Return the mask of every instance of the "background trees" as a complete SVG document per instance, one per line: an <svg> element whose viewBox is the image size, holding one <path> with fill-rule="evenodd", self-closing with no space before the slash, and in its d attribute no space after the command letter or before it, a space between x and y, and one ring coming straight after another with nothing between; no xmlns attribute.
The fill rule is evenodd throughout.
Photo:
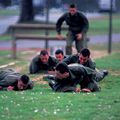
<svg viewBox="0 0 120 120"><path fill-rule="evenodd" d="M34 20L34 15L33 4L33 0L21 0L20 7L21 8L20 13L20 17L18 22L29 22Z"/></svg>

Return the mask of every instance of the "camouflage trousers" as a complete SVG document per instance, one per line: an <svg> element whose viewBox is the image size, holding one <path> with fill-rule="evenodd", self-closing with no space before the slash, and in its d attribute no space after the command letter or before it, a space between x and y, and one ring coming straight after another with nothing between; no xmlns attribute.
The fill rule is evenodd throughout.
<svg viewBox="0 0 120 120"><path fill-rule="evenodd" d="M72 53L72 45L74 41L75 43L75 45L77 52L80 52L82 48L87 48L86 34L83 34L82 39L81 40L77 40L76 34L71 32L72 31L68 31L67 35L66 44L66 55L71 55Z"/></svg>

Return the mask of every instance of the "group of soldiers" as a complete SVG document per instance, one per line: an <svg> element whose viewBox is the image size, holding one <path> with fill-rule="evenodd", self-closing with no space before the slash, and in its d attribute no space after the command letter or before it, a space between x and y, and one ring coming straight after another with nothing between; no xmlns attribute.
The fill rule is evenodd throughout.
<svg viewBox="0 0 120 120"><path fill-rule="evenodd" d="M47 50L42 50L39 55L35 56L32 60L29 67L29 73L32 74L38 74L42 71L47 75L44 75L44 79L47 79L50 87L51 87L53 91L57 92L81 92L79 91L88 92L100 91L100 86L99 88L98 82L102 80L108 73L108 71L106 70L97 70L96 67L95 62L91 60L90 54L90 50L86 48L84 42L85 44L86 34L89 28L89 24L88 20L85 15L78 11L75 5L71 4L69 7L69 11L62 15L57 21L56 25L57 37L58 39L62 39L63 37L61 34L61 27L64 21L65 21L68 26L68 32L66 40L66 54L69 56L65 56L63 51L59 48L55 53L55 57L50 56ZM29 76L25 74L23 76L19 73L12 69L8 69L4 70L0 70L0 90L21 90L32 89L34 85L33 81L30 80ZM77 50L78 54L71 55L72 53L72 43L75 42L75 46Z"/></svg>
<svg viewBox="0 0 120 120"><path fill-rule="evenodd" d="M60 49L56 50L55 53L55 57L49 55L48 51L46 50L42 50L41 49L40 54L36 55L31 61L29 67L29 73L31 74L35 74L44 73L43 79L45 79L47 80L49 85L53 91L58 92L81 92L79 91L87 92L91 92L100 91L100 86L99 88L98 82L102 80L108 73L108 71L106 70L97 70L96 67L95 62L91 59L90 54L90 50L86 48L83 48L80 53L75 54L67 56L65 56L63 51ZM25 74L21 75L21 74L12 69L6 69L0 71L0 90L21 90L32 89L34 85L34 81L30 80L29 76Z"/></svg>
<svg viewBox="0 0 120 120"><path fill-rule="evenodd" d="M91 59L90 54L90 50L86 48L83 48L80 53L75 54L67 56L65 56L63 51L60 49L56 50L55 53L55 57L50 56L48 52L46 50L42 50L39 55L35 56L32 60L30 64L29 69L30 74L34 74L42 72L46 73L45 74L43 78L46 79L47 79L49 85L52 89L53 91L58 92L66 92L70 91L77 92L79 91L88 92L100 91L100 86L99 88L98 82L102 80L108 73L108 71L106 70L98 70L97 71L95 62ZM77 86L79 85L80 87Z"/></svg>

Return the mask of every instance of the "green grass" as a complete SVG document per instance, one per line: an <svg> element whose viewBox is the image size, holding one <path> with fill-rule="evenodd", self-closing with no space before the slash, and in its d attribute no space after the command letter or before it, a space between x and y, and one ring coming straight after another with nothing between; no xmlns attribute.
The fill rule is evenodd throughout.
<svg viewBox="0 0 120 120"><path fill-rule="evenodd" d="M106 57L108 58L104 57L102 59L98 59L96 60L97 64L97 66L98 64L100 68L106 68L113 71L119 71L120 69L120 63L119 65L120 61L119 63L120 59L120 53L117 53L111 57Z"/></svg>
<svg viewBox="0 0 120 120"><path fill-rule="evenodd" d="M8 35L6 34L4 35L0 35L0 41L7 41L5 40L9 41L7 40L12 40L12 37L9 33Z"/></svg>
<svg viewBox="0 0 120 120"><path fill-rule="evenodd" d="M0 12L0 16L5 17L13 15L18 15L19 14L19 10L18 9L14 10L10 9L1 9Z"/></svg>
<svg viewBox="0 0 120 120"><path fill-rule="evenodd" d="M119 120L120 116L120 95L119 91L120 81L120 53L115 53L108 56L104 57L100 59L96 59L96 63L98 68L101 69L105 69L109 70L109 74L104 80L99 83L101 87L101 92L91 93L55 93L51 90L47 84L41 84L35 83L35 86L33 90L27 91L18 92L12 91L14 92L1 91L0 100L0 115L2 120L18 120L22 119L27 120ZM21 72L29 73L27 67L28 60L22 59L25 57L23 56L17 60L20 61L14 66L12 67L24 67ZM30 75L31 79L35 77L37 75Z"/></svg>
<svg viewBox="0 0 120 120"><path fill-rule="evenodd" d="M90 19L89 22L89 29L88 34L91 35L104 34L108 34L109 26L109 16L105 14L103 17L96 19ZM120 16L119 14L113 14L112 21L112 27L113 31L112 29L113 33L120 33L120 26L119 28L120 24L120 20L119 22Z"/></svg>
<svg viewBox="0 0 120 120"><path fill-rule="evenodd" d="M98 50L102 51L100 50L108 51L108 43L103 43L105 44L99 43L99 45L97 44L93 44L88 42L88 47L93 50ZM112 47L111 48L112 52L116 51L120 51L120 43L118 42L116 43L112 42Z"/></svg>

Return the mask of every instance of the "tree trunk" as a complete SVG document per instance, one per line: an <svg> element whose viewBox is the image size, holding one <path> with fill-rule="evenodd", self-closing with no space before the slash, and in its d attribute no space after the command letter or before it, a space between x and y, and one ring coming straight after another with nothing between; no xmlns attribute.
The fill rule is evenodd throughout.
<svg viewBox="0 0 120 120"><path fill-rule="evenodd" d="M23 22L29 22L34 20L34 14L33 5L33 1L31 0L21 0L21 4L20 17L18 22L20 23Z"/></svg>

